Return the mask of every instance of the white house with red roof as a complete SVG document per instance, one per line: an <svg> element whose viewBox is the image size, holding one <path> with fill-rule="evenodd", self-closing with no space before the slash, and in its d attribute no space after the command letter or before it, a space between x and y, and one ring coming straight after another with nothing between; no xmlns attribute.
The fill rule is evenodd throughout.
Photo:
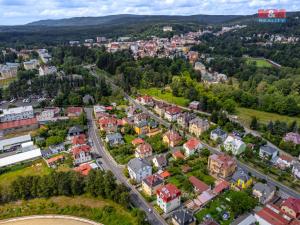
<svg viewBox="0 0 300 225"><path fill-rule="evenodd" d="M77 146L72 148L72 152L74 160L74 164L79 164L87 162L92 160L91 149L92 148L88 145L80 145L82 146Z"/></svg>
<svg viewBox="0 0 300 225"><path fill-rule="evenodd" d="M199 140L195 138L191 138L183 145L183 149L184 147L186 157L188 157L194 154L195 154L195 152L199 150L203 147Z"/></svg>
<svg viewBox="0 0 300 225"><path fill-rule="evenodd" d="M176 121L180 114L181 114L182 110L182 109L176 106L171 106L167 108L166 108L164 116L168 121L172 122Z"/></svg>
<svg viewBox="0 0 300 225"><path fill-rule="evenodd" d="M154 105L153 98L150 96L144 95L146 96L142 96L137 98L137 102L138 102L143 105L153 106Z"/></svg>
<svg viewBox="0 0 300 225"><path fill-rule="evenodd" d="M179 207L181 203L181 192L175 185L171 184L166 184L157 190L157 205L165 212L163 213L168 213L175 209Z"/></svg>
<svg viewBox="0 0 300 225"><path fill-rule="evenodd" d="M277 167L278 165L278 167L283 170L291 167L293 162L293 158L290 156L283 154L281 155L277 158L277 159L275 163Z"/></svg>
<svg viewBox="0 0 300 225"><path fill-rule="evenodd" d="M135 153L135 157L138 158L146 158L151 156L152 154L152 148L150 144L148 143L144 143L139 145L136 147Z"/></svg>
<svg viewBox="0 0 300 225"><path fill-rule="evenodd" d="M87 140L86 136L85 134L82 134L72 137L72 145L74 146L78 146L86 144Z"/></svg>
<svg viewBox="0 0 300 225"><path fill-rule="evenodd" d="M71 118L79 117L83 112L83 108L81 107L69 107L66 109L67 115L70 119Z"/></svg>

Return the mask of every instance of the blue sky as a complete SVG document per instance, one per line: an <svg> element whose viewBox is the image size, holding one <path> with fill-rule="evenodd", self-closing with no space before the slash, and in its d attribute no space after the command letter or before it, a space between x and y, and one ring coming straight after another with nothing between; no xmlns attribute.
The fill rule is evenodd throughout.
<svg viewBox="0 0 300 225"><path fill-rule="evenodd" d="M117 14L126 14L177 15L210 14L255 14L259 8L268 9L283 8L289 11L300 11L300 0L0 0L0 25L6 25L25 24L34 21L44 19L55 19L84 16L101 16Z"/></svg>

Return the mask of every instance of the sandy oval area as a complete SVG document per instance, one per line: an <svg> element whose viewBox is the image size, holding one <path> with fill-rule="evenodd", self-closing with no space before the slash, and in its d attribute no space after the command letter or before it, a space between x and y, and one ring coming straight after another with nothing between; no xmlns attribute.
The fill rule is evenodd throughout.
<svg viewBox="0 0 300 225"><path fill-rule="evenodd" d="M34 216L30 217L16 218L0 221L0 224L7 225L99 225L101 224L91 221L82 218L63 216L44 216L46 217L40 216Z"/></svg>

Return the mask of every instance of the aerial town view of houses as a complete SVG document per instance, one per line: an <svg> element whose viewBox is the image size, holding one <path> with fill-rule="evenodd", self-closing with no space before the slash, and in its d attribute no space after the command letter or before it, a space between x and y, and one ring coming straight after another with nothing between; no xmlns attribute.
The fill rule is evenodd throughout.
<svg viewBox="0 0 300 225"><path fill-rule="evenodd" d="M206 24L200 29L183 29L177 24L161 23L153 28L155 34L142 37L131 35L96 35L73 36L62 44L36 44L3 46L0 39L0 220L35 215L65 215L88 219L90 224L221 225L300 225L300 96L299 62L271 56L291 45L298 51L299 37L292 32L254 31L253 24L243 22L215 26ZM295 17L290 26L300 23ZM275 51L264 53L273 47ZM226 47L227 40L232 47Z"/></svg>

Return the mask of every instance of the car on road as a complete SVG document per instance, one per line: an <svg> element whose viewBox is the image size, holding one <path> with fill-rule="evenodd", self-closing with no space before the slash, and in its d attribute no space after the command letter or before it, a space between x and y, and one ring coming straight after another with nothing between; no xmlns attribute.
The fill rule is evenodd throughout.
<svg viewBox="0 0 300 225"><path fill-rule="evenodd" d="M12 103L16 102L16 98L14 98L10 100L10 103Z"/></svg>

